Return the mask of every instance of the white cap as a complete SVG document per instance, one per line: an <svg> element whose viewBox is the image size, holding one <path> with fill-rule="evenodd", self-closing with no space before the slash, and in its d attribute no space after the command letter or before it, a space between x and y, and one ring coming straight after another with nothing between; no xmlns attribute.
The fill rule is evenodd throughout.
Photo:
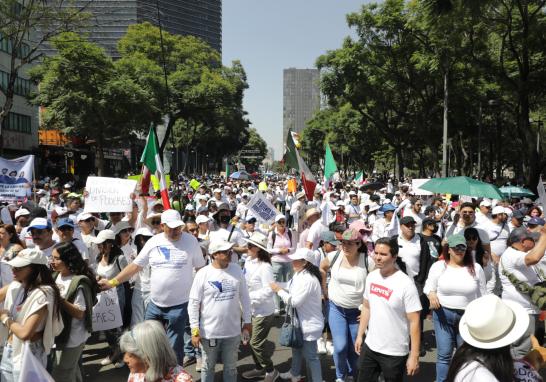
<svg viewBox="0 0 546 382"><path fill-rule="evenodd" d="M345 207L345 205L344 201L340 200L339 199L336 203L336 206L341 207Z"/></svg>
<svg viewBox="0 0 546 382"><path fill-rule="evenodd" d="M7 263L12 267L21 268L29 265L34 264L48 265L48 261L47 257L43 253L43 252L36 247L32 248L27 248L22 250L11 260Z"/></svg>
<svg viewBox="0 0 546 382"><path fill-rule="evenodd" d="M275 223L277 223L279 221L284 219L285 221L286 219L285 215L281 214L277 214L275 217Z"/></svg>
<svg viewBox="0 0 546 382"><path fill-rule="evenodd" d="M92 241L96 244L101 244L107 240L115 240L115 234L112 230L107 229L100 231L98 235Z"/></svg>
<svg viewBox="0 0 546 382"><path fill-rule="evenodd" d="M185 225L181 218L179 212L173 209L169 209L164 211L161 215L161 222L162 224L166 224L169 228L176 228Z"/></svg>
<svg viewBox="0 0 546 382"><path fill-rule="evenodd" d="M69 189L71 188L71 185L68 183L66 183L66 185L65 183L63 187Z"/></svg>
<svg viewBox="0 0 546 382"><path fill-rule="evenodd" d="M489 207L493 205L492 204L490 200L488 199L484 199L480 202L479 206Z"/></svg>
<svg viewBox="0 0 546 382"><path fill-rule="evenodd" d="M230 249L234 246L234 244L223 240L217 240L211 242L208 249L210 254L213 254L222 251L226 251Z"/></svg>
<svg viewBox="0 0 546 382"><path fill-rule="evenodd" d="M65 214L68 213L68 208L65 207L57 206L54 210L57 214L58 215L60 216Z"/></svg>
<svg viewBox="0 0 546 382"><path fill-rule="evenodd" d="M94 218L94 216L92 214L83 212L85 213L80 213L77 217L77 222L83 221L88 219L90 218Z"/></svg>
<svg viewBox="0 0 546 382"><path fill-rule="evenodd" d="M186 211L194 211L195 209L193 205L191 204L187 204L185 208Z"/></svg>
<svg viewBox="0 0 546 382"><path fill-rule="evenodd" d="M123 220L121 221L115 225L115 229L114 232L116 235L120 233L121 231L126 229L133 228L128 221L125 221Z"/></svg>
<svg viewBox="0 0 546 382"><path fill-rule="evenodd" d="M139 235L144 236L150 237L154 236L154 235L151 230L147 227L140 227L135 233L135 237Z"/></svg>
<svg viewBox="0 0 546 382"><path fill-rule="evenodd" d="M202 215L198 215L196 219L196 223L198 224L207 223L211 220L210 219L208 216Z"/></svg>
<svg viewBox="0 0 546 382"><path fill-rule="evenodd" d="M26 216L30 215L30 213L27 209L23 208L21 208L15 212L15 219L16 219L21 216Z"/></svg>
<svg viewBox="0 0 546 382"><path fill-rule="evenodd" d="M303 247L302 248L298 248L294 253L287 256L292 260L298 260L302 259L307 261L313 263L314 259L315 259L313 251L307 248Z"/></svg>
<svg viewBox="0 0 546 382"><path fill-rule="evenodd" d="M264 250L267 252L270 252L267 248L267 243L268 239L267 236L259 232L255 232L248 238L243 238L243 240Z"/></svg>
<svg viewBox="0 0 546 382"><path fill-rule="evenodd" d="M506 212L505 208L499 205L500 206L495 206L492 211L492 215L502 214L506 214Z"/></svg>
<svg viewBox="0 0 546 382"><path fill-rule="evenodd" d="M505 210L504 214L505 213L509 216L507 217L511 217L513 214L513 210L510 208L507 207L503 209Z"/></svg>
<svg viewBox="0 0 546 382"><path fill-rule="evenodd" d="M48 192L42 189L40 189L36 191L36 194L39 195L44 195Z"/></svg>
<svg viewBox="0 0 546 382"><path fill-rule="evenodd" d="M219 188L217 188L213 190L213 193L222 193L222 190Z"/></svg>
<svg viewBox="0 0 546 382"><path fill-rule="evenodd" d="M39 229L51 229L52 227L51 222L45 218L34 218L28 227L29 230L34 228Z"/></svg>

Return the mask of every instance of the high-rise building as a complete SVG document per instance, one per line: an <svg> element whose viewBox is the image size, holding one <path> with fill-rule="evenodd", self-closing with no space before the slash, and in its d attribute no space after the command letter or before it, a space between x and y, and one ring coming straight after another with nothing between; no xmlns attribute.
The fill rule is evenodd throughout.
<svg viewBox="0 0 546 382"><path fill-rule="evenodd" d="M92 14L89 27L85 31L91 40L98 43L105 48L109 55L113 57L118 57L117 46L118 40L126 33L128 26L136 23L147 22L157 25L159 19L164 30L173 34L197 36L221 53L222 37L222 0L156 0L116 0L78 0L70 5L84 9ZM47 53L52 52L46 48Z"/></svg>
<svg viewBox="0 0 546 382"><path fill-rule="evenodd" d="M311 119L316 111L320 109L320 97L319 78L320 74L318 69L302 69L291 68L283 70L283 142L285 142L287 133L289 129L300 134L305 127L307 122Z"/></svg>

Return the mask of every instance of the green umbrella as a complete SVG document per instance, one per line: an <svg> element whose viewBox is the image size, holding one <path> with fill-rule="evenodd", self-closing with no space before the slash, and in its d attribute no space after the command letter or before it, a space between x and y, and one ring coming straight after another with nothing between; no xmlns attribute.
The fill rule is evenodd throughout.
<svg viewBox="0 0 546 382"><path fill-rule="evenodd" d="M512 197L518 197L535 196L535 194L531 191L527 189L522 187L512 186L504 186L499 189L505 196Z"/></svg>
<svg viewBox="0 0 546 382"><path fill-rule="evenodd" d="M420 186L421 189L436 193L445 193L470 196L479 197L484 197L501 200L505 198L498 188L494 185L463 176L458 177L434 178L425 183Z"/></svg>

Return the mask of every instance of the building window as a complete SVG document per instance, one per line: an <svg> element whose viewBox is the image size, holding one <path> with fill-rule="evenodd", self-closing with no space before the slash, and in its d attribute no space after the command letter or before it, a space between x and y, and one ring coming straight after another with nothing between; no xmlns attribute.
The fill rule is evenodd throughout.
<svg viewBox="0 0 546 382"><path fill-rule="evenodd" d="M4 121L4 128L8 130L13 131L29 134L33 133L32 132L31 121L31 117L24 115L10 112L7 117Z"/></svg>
<svg viewBox="0 0 546 382"><path fill-rule="evenodd" d="M13 50L13 45L10 39L6 37L1 33L0 34L0 51L2 51L6 53L11 54ZM27 43L22 42L19 48L19 51L17 55L18 58L24 57L28 55L30 51L30 47Z"/></svg>
<svg viewBox="0 0 546 382"><path fill-rule="evenodd" d="M29 96L31 88L31 81L23 78L18 77L15 82L14 87L14 93L17 95L27 97ZM6 93L9 80L9 73L0 70L0 90Z"/></svg>

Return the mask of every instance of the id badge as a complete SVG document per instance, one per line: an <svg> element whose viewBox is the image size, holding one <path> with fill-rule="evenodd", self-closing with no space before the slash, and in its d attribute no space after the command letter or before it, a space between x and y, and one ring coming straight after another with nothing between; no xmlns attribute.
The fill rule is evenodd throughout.
<svg viewBox="0 0 546 382"><path fill-rule="evenodd" d="M208 340L209 342L209 347L216 347L216 339L210 339Z"/></svg>

